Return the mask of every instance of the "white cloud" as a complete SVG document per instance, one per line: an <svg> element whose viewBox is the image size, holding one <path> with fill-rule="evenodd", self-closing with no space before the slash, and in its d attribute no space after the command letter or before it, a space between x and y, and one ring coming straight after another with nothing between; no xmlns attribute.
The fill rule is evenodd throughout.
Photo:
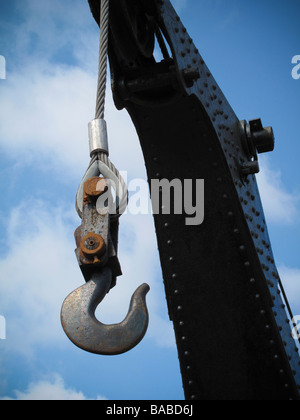
<svg viewBox="0 0 300 420"><path fill-rule="evenodd" d="M261 171L257 177L260 192L267 221L283 224L291 224L296 222L298 218L298 211L297 207L300 198L299 194L289 192L283 184L280 171L272 169L267 159L263 159L261 162Z"/></svg>
<svg viewBox="0 0 300 420"><path fill-rule="evenodd" d="M14 61L5 83L1 86L0 107L0 147L11 158L24 165L33 162L38 167L51 169L67 177L78 178L86 168L89 160L88 133L88 123L94 118L97 81L99 32L88 7L88 3L54 0L41 5L39 0L26 0L21 5L23 15L22 24L8 27L14 46ZM114 106L110 87L108 82L106 109L111 158L121 171L132 167L131 176L145 176L145 172L142 154L134 127L126 111L118 112ZM63 55L66 59L58 62L55 57L64 45L69 51ZM72 65L67 65L72 56L76 57Z"/></svg>
<svg viewBox="0 0 300 420"><path fill-rule="evenodd" d="M83 401L88 399L82 392L69 388L65 385L64 381L61 376L57 374L53 374L48 378L34 383L30 383L25 391L21 391L17 390L14 390L15 398L8 397L0 398L0 400L33 400L37 401L54 400L52 401L58 400L63 401L70 400L74 400ZM96 400L105 400L107 399L101 396L97 396Z"/></svg>
<svg viewBox="0 0 300 420"><path fill-rule="evenodd" d="M53 66L49 69L48 63L43 61L27 64L23 69L21 73L11 73L9 79L1 88L0 107L0 147L13 159L17 158L19 165L26 165L30 160L38 168L58 172L68 179L79 178L89 163L88 124L95 116L96 78L92 68L88 71L78 67ZM117 111L113 102L109 85L108 87L105 117L107 121L111 159L120 170L130 169L130 176L146 177L142 153L135 129L126 111Z"/></svg>
<svg viewBox="0 0 300 420"><path fill-rule="evenodd" d="M7 245L6 254L0 259L0 276L1 290L0 303L1 311L6 319L6 334L7 338L3 346L6 351L11 351L30 356L38 344L41 345L56 346L63 343L64 336L61 330L59 318L61 303L68 293L80 278L74 259L74 244L72 238L72 225L74 221L67 208L49 208L45 203L35 200L22 203L18 208L13 209L8 221L6 240Z"/></svg>
<svg viewBox="0 0 300 420"><path fill-rule="evenodd" d="M87 124L92 118L95 81L93 77L86 72L78 68L69 68L57 67L50 70L44 69L45 64L41 63L35 67L28 67L20 74L12 74L9 81L2 87L0 101L1 116L0 137L0 143L3 149L11 156L30 156L35 158L36 164L42 166L46 163L56 167L60 167L60 171L67 169L64 175L74 175L75 168L81 167L88 162Z"/></svg>
<svg viewBox="0 0 300 420"><path fill-rule="evenodd" d="M22 62L22 68L27 63L38 58L40 61L45 60L49 62L49 68L56 59L61 51L60 58L61 62L70 60L70 53L73 58L77 60L81 67L88 68L91 62L91 57L96 61L98 52L97 47L99 35L98 29L92 18L87 1L75 0L66 0L62 2L58 0L54 0L41 2L40 0L25 0L21 3L15 3L16 12L20 14L22 17L17 24L6 23L6 29L10 36L10 49L14 56L14 64ZM66 50L68 54L66 57Z"/></svg>

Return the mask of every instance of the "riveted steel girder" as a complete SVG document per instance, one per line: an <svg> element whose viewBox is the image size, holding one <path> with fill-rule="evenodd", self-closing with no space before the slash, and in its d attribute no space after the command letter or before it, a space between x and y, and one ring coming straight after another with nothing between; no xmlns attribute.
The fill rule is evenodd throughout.
<svg viewBox="0 0 300 420"><path fill-rule="evenodd" d="M274 260L266 223L255 176L258 169L257 152L271 150L273 138L269 129L264 139L259 122L252 123L252 132L247 133L216 82L169 0L152 0L145 3L137 0L111 0L110 35L110 60L115 106L127 109L137 130L144 156L149 180L156 179L205 180L205 219L200 226L186 226L186 214L155 215L155 225L170 317L174 325L186 399L217 400L254 400L299 399L300 363L298 344L292 337L291 315ZM149 52L157 26L163 35L170 49L170 58L158 64ZM95 18L99 17L98 0L89 0ZM249 151L245 144L258 145L260 150ZM128 11L136 10L131 20Z"/></svg>

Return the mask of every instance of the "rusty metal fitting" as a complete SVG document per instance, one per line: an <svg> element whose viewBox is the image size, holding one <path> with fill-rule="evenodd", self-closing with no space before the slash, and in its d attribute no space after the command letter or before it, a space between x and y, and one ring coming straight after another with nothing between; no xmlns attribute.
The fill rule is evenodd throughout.
<svg viewBox="0 0 300 420"><path fill-rule="evenodd" d="M106 251L106 245L104 239L99 235L91 232L83 238L80 243L80 249L84 256L88 258L89 259L93 259L96 257L100 257L104 255Z"/></svg>
<svg viewBox="0 0 300 420"><path fill-rule="evenodd" d="M84 185L84 195L89 197L90 198L97 198L106 192L107 192L108 188L105 178L93 177L86 181Z"/></svg>

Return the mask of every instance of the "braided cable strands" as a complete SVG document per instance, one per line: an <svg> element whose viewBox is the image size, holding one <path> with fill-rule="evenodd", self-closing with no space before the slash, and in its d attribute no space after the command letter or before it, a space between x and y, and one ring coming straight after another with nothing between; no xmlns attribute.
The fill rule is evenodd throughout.
<svg viewBox="0 0 300 420"><path fill-rule="evenodd" d="M108 47L109 23L109 0L101 0L101 5L100 26L101 30L99 48L99 61L98 82L97 93L96 108L95 119L104 119L105 101L106 88L107 78L107 69Z"/></svg>

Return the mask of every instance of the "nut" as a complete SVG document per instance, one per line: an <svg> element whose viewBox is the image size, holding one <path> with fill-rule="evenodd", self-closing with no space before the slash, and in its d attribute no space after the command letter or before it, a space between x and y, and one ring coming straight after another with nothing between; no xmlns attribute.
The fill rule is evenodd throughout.
<svg viewBox="0 0 300 420"><path fill-rule="evenodd" d="M95 257L101 257L106 251L106 245L104 239L99 235L94 233L90 233L87 235L81 240L80 247L81 252L88 258L92 259Z"/></svg>

